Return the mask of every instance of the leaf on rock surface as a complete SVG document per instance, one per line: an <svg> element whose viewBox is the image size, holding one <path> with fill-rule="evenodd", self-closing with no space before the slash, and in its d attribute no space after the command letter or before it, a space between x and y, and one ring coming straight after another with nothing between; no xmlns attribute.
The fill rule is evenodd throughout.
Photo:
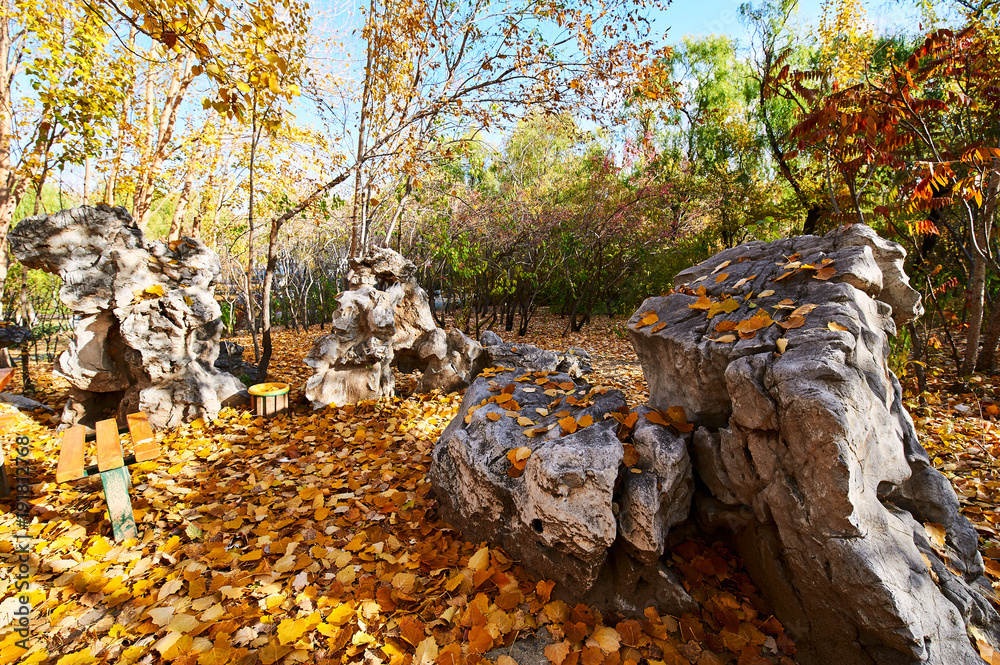
<svg viewBox="0 0 1000 665"><path fill-rule="evenodd" d="M707 318L709 319L713 318L716 314L723 313L730 313L739 308L739 303L733 298L728 298L720 302L712 303L707 312Z"/></svg>
<svg viewBox="0 0 1000 665"><path fill-rule="evenodd" d="M800 316L804 317L819 306L815 304L805 304L794 309L789 316L794 317Z"/></svg>
<svg viewBox="0 0 1000 665"><path fill-rule="evenodd" d="M751 336L759 330L770 326L774 321L764 311L746 320L740 321L734 329L742 335L749 335Z"/></svg>
<svg viewBox="0 0 1000 665"><path fill-rule="evenodd" d="M571 415L558 419L558 423L561 428L563 435L576 433L578 426L577 420Z"/></svg>
<svg viewBox="0 0 1000 665"><path fill-rule="evenodd" d="M706 294L701 294L697 301L688 305L688 308L698 310L708 310L713 304Z"/></svg>
<svg viewBox="0 0 1000 665"><path fill-rule="evenodd" d="M719 272L721 270L727 267L731 264L731 261L727 260L720 264L713 270L711 274L715 274Z"/></svg>
<svg viewBox="0 0 1000 665"><path fill-rule="evenodd" d="M658 316L655 311L649 311L644 314L636 326L637 329L641 327L649 326L659 321Z"/></svg>
<svg viewBox="0 0 1000 665"><path fill-rule="evenodd" d="M836 274L836 269L832 266L824 266L826 267L819 268L813 276L815 280L816 279L825 281L829 279Z"/></svg>
<svg viewBox="0 0 1000 665"><path fill-rule="evenodd" d="M798 328L803 326L805 322L805 318L802 316L791 316L786 319L776 322L779 326L786 330Z"/></svg>

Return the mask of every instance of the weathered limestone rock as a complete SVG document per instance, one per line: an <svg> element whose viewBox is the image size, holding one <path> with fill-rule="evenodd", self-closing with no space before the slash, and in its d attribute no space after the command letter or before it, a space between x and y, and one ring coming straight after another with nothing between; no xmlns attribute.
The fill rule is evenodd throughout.
<svg viewBox="0 0 1000 665"><path fill-rule="evenodd" d="M639 457L632 470L623 465L624 448L618 436L620 424L611 414L619 416L627 409L621 392L594 388L567 375L520 368L478 378L467 390L459 412L436 444L430 474L445 519L461 530L467 539L497 542L537 575L557 581L562 595L639 613L652 598L679 612L689 610L694 604L670 573L657 563L669 527L687 518L693 487L685 442L663 427L640 418L633 442ZM531 449L521 475L514 471L507 453L523 447ZM568 428L558 421L571 415L578 426ZM598 584L599 578L617 577L617 585ZM616 518L614 503L623 506Z"/></svg>
<svg viewBox="0 0 1000 665"><path fill-rule="evenodd" d="M582 348L576 347L570 347L565 353L559 354L559 364L556 371L566 373L575 378L579 378L593 371L592 366L591 357L588 351Z"/></svg>
<svg viewBox="0 0 1000 665"><path fill-rule="evenodd" d="M499 335L492 331L484 331L479 338L488 357L488 366L512 368L524 368L536 371L563 372L574 378L579 378L592 371L590 354L584 349L571 346L564 354L542 349L529 344L504 343Z"/></svg>
<svg viewBox="0 0 1000 665"><path fill-rule="evenodd" d="M122 420L127 413L142 409L155 426L171 426L200 417L214 418L223 404L245 400L245 388L235 377L214 370L222 326L220 309L214 298L213 282L221 271L218 256L198 241L187 239L171 244L147 240L124 209L88 205L22 220L8 236L12 254L25 266L59 274L64 282L59 295L66 306L84 317L68 350L57 361L57 371L71 382L71 395L62 419L64 424L82 422L89 425L103 416L101 409L113 404Z"/></svg>
<svg viewBox="0 0 1000 665"><path fill-rule="evenodd" d="M484 347L503 344L502 338L496 333L490 330L486 330L481 333L479 340L480 344Z"/></svg>
<svg viewBox="0 0 1000 665"><path fill-rule="evenodd" d="M524 368L533 371L540 371L555 372L559 366L560 362L559 355L552 351L544 350L530 344L502 343L484 348L489 358L489 366L511 368Z"/></svg>
<svg viewBox="0 0 1000 665"><path fill-rule="evenodd" d="M243 376L255 377L257 372L257 367L244 361L243 356L245 348L241 345L229 340L223 340L220 344L219 351L219 355L213 366L220 371L228 373L238 377L245 377Z"/></svg>
<svg viewBox="0 0 1000 665"><path fill-rule="evenodd" d="M391 340L395 332L393 303L387 294L370 286L363 286L358 289L344 292L337 297L339 305L333 317L331 334L318 338L304 362L317 371L307 382L305 393L316 409L332 403L338 405L393 395L394 381L391 366L393 351Z"/></svg>
<svg viewBox="0 0 1000 665"><path fill-rule="evenodd" d="M451 329L446 333L441 329L437 328L425 337L418 350L419 357L426 362L419 387L420 392L429 392L435 388L447 393L466 388L472 377L477 376L486 366L486 358L481 346L457 329Z"/></svg>
<svg viewBox="0 0 1000 665"><path fill-rule="evenodd" d="M522 367L543 371L561 371L578 378L591 370L589 353L582 349L571 349L561 355L529 345L504 344L499 336L486 330L478 343L458 330L445 331L435 326L427 295L415 280L416 268L411 262L389 248L369 248L363 257L352 261L348 278L350 290L338 297L340 307L335 314L333 334L316 340L305 362L317 371L307 382L306 393L314 408L392 395L394 381L390 367L394 366L403 372L421 371L419 391L440 390L450 392L465 389L483 369L489 366ZM364 321L377 308L385 322L378 331Z"/></svg>
<svg viewBox="0 0 1000 665"><path fill-rule="evenodd" d="M32 336L31 330L23 326L6 322L0 322L0 350L12 346L17 346L31 340Z"/></svg>
<svg viewBox="0 0 1000 665"><path fill-rule="evenodd" d="M737 530L736 542L747 569L798 646L797 661L806 664L981 663L971 632L1000 646L1000 617L985 598L990 592L973 528L958 512L958 501L948 481L931 467L902 403L899 383L887 366L888 335L922 312L917 294L910 288L902 268L903 250L860 224L819 237L807 236L767 243L751 242L726 251L676 276L677 294L647 299L629 322L629 332L649 383L651 404L661 410L679 404L699 427L692 442L695 471L711 496L698 501L702 524L721 524ZM943 525L945 546L933 547L920 521Z"/></svg>
<svg viewBox="0 0 1000 665"><path fill-rule="evenodd" d="M339 307L334 316L332 334L319 338L309 352L305 363L317 370L306 384L306 394L315 409L332 403L343 404L393 395L394 385L392 365L405 372L420 370L424 372L419 385L422 391L437 389L451 391L464 389L486 364L481 345L457 330L447 331L435 327L426 292L416 283L414 265L396 252L385 248L370 248L364 257L352 261L349 276L350 290L338 296Z"/></svg>
<svg viewBox="0 0 1000 665"><path fill-rule="evenodd" d="M436 329L426 293L415 280L415 265L393 250L386 248L373 247L368 249L362 258L351 261L351 270L348 276L350 289L355 290L368 286L385 292L395 311L395 329L391 341L393 349L398 353L416 349L420 340Z"/></svg>

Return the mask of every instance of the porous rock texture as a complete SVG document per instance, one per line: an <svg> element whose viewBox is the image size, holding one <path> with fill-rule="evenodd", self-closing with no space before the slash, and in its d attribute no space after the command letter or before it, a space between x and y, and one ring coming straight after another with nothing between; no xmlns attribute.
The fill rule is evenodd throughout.
<svg viewBox="0 0 1000 665"><path fill-rule="evenodd" d="M30 329L26 327L8 322L0 322L0 349L4 349L13 346L17 346L29 341L32 339L32 333Z"/></svg>
<svg viewBox="0 0 1000 665"><path fill-rule="evenodd" d="M245 348L241 345L230 340L224 340L220 342L219 351L219 355L214 364L214 368L238 377L249 377L252 379L256 378L257 371L257 367L243 360L243 355Z"/></svg>
<svg viewBox="0 0 1000 665"><path fill-rule="evenodd" d="M463 389L485 366L486 358L480 345L457 330L447 332L435 326L426 293L415 280L415 265L390 248L369 248L364 256L350 262L349 289L336 297L339 305L333 316L331 333L321 337L315 342L304 362L316 371L307 381L305 393L314 408L391 396L394 390L393 365L406 373L418 369L423 372L418 389L425 392L435 389L450 391Z"/></svg>
<svg viewBox="0 0 1000 665"><path fill-rule="evenodd" d="M146 239L124 208L102 205L75 208L22 220L7 236L12 253L24 266L57 274L64 280L59 295L64 304L81 317L68 350L59 357L55 370L72 384L61 423L91 425L109 410L117 411L120 421L130 412L144 411L155 427L173 426L200 417L214 419L222 405L246 400L244 386L233 376L214 369L222 327L220 307L214 298L213 284L222 269L217 255L197 240L187 239L171 244Z"/></svg>
<svg viewBox="0 0 1000 665"><path fill-rule="evenodd" d="M688 517L693 488L686 442L667 428L634 415L629 420L622 392L593 387L564 373L517 368L496 373L486 372L468 387L458 414L443 433L433 451L430 475L443 517L468 539L497 542L538 576L558 581L557 595L631 613L640 612L651 602L681 614L695 605L670 571L659 563L668 529ZM619 436L628 432L621 420L636 424L629 442L637 458L624 465L625 448ZM507 453L530 449L522 473L518 473Z"/></svg>
<svg viewBox="0 0 1000 665"><path fill-rule="evenodd" d="M544 349L528 344L505 343L497 333L491 330L486 330L480 336L479 341L488 357L488 366L495 367L516 368L521 367L536 371L556 371L568 374L573 378L580 378L592 371L591 356L587 350L571 346L564 354Z"/></svg>
<svg viewBox="0 0 1000 665"><path fill-rule="evenodd" d="M698 426L692 444L695 473L706 492L696 500L700 524L732 529L747 569L798 646L796 661L805 664L878 665L982 663L971 635L1000 646L1000 618L985 597L991 595L973 526L958 512L958 500L948 481L931 466L901 400L901 386L887 365L888 337L923 311L903 271L904 250L860 224L819 236L803 236L769 243L751 242L723 252L675 277L675 293L646 300L629 322L629 333L643 366L653 407L681 406ZM945 533L944 543L931 543L923 523Z"/></svg>

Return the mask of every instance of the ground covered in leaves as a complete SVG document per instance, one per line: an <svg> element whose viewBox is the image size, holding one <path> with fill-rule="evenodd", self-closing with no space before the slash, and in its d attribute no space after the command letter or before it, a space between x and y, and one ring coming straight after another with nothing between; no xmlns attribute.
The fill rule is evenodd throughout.
<svg viewBox="0 0 1000 665"><path fill-rule="evenodd" d="M552 582L533 579L502 550L485 543L468 543L435 516L435 502L426 476L433 444L459 407L460 395L412 394L412 379L400 376L400 398L312 412L300 402L302 385L309 372L301 361L320 330L282 333L277 336L271 379L291 383L294 412L265 422L244 410L225 409L217 419L158 433L164 455L133 467L132 499L141 538L120 544L113 543L98 478L56 484L57 416L25 413L1 442L9 458L14 434L30 438L31 483L30 570L31 635L24 650L12 625L18 608L15 504L0 499L0 627L0 663L257 663L474 664L486 658L508 665L513 641L543 633L555 640L544 652L554 665L794 663L794 649L725 542L688 541L673 548L668 557L702 607L700 615L662 616L650 608L643 617L604 616L583 605L573 607L552 598ZM951 477L989 555L1000 557L995 494L1000 483L995 384L988 380L955 387L939 376L926 406L910 403L934 462ZM583 346L595 355L595 383L623 389L633 407L647 399L641 371L620 322L599 318L581 333L561 336L563 321L549 317L534 323L526 340L549 349ZM32 368L37 398L60 411L67 385L50 377L51 365ZM987 562L991 574L1000 573L1000 564Z"/></svg>

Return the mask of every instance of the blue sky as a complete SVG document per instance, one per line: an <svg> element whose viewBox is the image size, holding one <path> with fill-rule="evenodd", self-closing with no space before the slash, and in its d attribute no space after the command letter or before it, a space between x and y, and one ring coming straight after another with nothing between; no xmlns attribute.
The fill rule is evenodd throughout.
<svg viewBox="0 0 1000 665"><path fill-rule="evenodd" d="M749 34L739 15L739 7L746 0L676 0L654 20L658 29L669 28L668 42L675 43L686 35L701 36L716 34L727 35L737 40L742 48L748 47ZM915 2L911 0L868 0L863 3L867 19L875 28L876 33L895 32L916 33L921 31L920 14ZM822 0L799 0L797 21L806 30L814 33L818 27L822 10Z"/></svg>
<svg viewBox="0 0 1000 665"><path fill-rule="evenodd" d="M738 41L742 47L746 47L749 36L746 27L740 18L739 9L744 0L675 0L668 8L657 16L655 24L659 29L669 28L668 42L675 43L685 36L707 36L713 34L730 36ZM799 17L805 24L818 25L821 8L821 0L799 0Z"/></svg>

